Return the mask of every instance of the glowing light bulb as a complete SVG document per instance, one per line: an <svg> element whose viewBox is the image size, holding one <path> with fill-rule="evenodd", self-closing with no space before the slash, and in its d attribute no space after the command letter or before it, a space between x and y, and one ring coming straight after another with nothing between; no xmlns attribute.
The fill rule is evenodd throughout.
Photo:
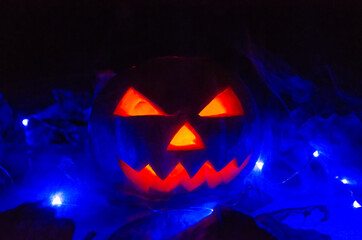
<svg viewBox="0 0 362 240"><path fill-rule="evenodd" d="M262 170L263 166L264 166L264 162L260 160L257 161L255 166L260 170Z"/></svg>
<svg viewBox="0 0 362 240"><path fill-rule="evenodd" d="M63 202L62 197L58 194L57 194L53 196L51 200L51 204L54 206L61 206Z"/></svg>
<svg viewBox="0 0 362 240"><path fill-rule="evenodd" d="M342 181L341 182L344 184L349 184L350 183L348 179L344 178L340 180Z"/></svg>
<svg viewBox="0 0 362 240"><path fill-rule="evenodd" d="M22 122L23 126L27 127L29 122L29 119L23 119Z"/></svg>
<svg viewBox="0 0 362 240"><path fill-rule="evenodd" d="M319 157L319 153L317 149L315 152L314 150L313 156L315 157Z"/></svg>
<svg viewBox="0 0 362 240"><path fill-rule="evenodd" d="M361 208L362 206L355 200L353 203L353 207L356 208Z"/></svg>
<svg viewBox="0 0 362 240"><path fill-rule="evenodd" d="M320 154L318 150L317 150L313 152L313 156L317 158L317 156L318 158Z"/></svg>

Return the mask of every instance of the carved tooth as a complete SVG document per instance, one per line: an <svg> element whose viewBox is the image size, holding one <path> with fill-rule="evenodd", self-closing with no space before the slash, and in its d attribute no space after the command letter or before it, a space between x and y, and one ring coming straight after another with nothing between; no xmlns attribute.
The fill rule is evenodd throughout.
<svg viewBox="0 0 362 240"><path fill-rule="evenodd" d="M133 182L139 188L147 192L150 188L162 192L168 192L174 189L178 186L181 185L190 192L206 181L209 187L213 188L223 183L227 183L234 179L247 165L251 156L250 154L244 161L241 166L238 167L236 158L229 162L224 168L219 171L216 171L212 164L208 161L205 162L194 176L190 177L183 165L179 162L163 181L156 173L149 164L140 171L136 171L124 162L119 159L119 164L127 178Z"/></svg>

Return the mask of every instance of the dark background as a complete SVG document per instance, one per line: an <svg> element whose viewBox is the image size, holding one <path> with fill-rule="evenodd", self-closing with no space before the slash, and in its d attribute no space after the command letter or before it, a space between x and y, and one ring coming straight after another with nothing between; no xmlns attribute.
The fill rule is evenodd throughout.
<svg viewBox="0 0 362 240"><path fill-rule="evenodd" d="M362 5L349 1L299 1L177 1L173 0L163 1L100 1L91 0L83 1L65 0L47 1L13 0L1 2L0 10L0 90L13 108L26 113L35 108L40 108L51 105L46 99L50 99L52 89L57 88L92 91L95 85L97 73L103 70L111 69L116 71L153 56L168 55L180 55L215 54L221 58L239 54L234 50L251 42L265 49L283 59L304 77L317 76L321 67L337 65L346 68L358 76L355 80L346 80L341 86L348 92L359 92L362 73Z"/></svg>

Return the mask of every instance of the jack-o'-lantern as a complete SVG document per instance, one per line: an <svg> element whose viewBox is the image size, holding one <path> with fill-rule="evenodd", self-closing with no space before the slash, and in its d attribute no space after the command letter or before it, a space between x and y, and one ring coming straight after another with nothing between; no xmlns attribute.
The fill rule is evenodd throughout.
<svg viewBox="0 0 362 240"><path fill-rule="evenodd" d="M92 138L92 146L100 166L108 179L120 182L139 193L150 194L168 194L172 195L194 191L202 191L224 186L244 177L254 167L258 141L255 107L251 95L241 80L236 75L205 58L189 57L160 57L133 67L112 79L96 99L92 113L90 127Z"/></svg>

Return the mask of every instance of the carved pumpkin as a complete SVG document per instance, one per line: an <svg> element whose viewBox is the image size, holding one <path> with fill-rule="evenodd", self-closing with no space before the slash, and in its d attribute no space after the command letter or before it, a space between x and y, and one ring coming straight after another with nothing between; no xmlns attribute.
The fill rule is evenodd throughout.
<svg viewBox="0 0 362 240"><path fill-rule="evenodd" d="M214 63L204 58L162 57L141 64L112 79L96 100L91 117L90 128L93 144L93 149L100 165L108 177L147 194L167 193L171 194L209 189L228 184L235 179L241 179L254 167L258 138L254 122L256 113L249 93L238 77Z"/></svg>

